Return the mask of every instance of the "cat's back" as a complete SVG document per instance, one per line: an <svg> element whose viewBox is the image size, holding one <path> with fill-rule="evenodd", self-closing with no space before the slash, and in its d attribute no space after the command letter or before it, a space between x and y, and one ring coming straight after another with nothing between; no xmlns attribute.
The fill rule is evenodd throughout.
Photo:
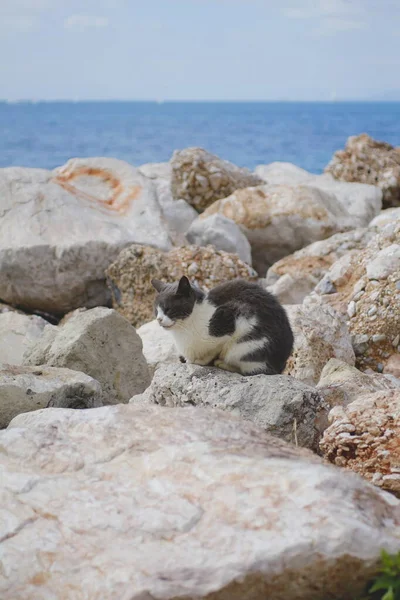
<svg viewBox="0 0 400 600"><path fill-rule="evenodd" d="M207 296L207 300L212 304L217 307L233 302L247 305L257 307L261 310L271 308L279 304L275 297L265 290L257 283L249 282L242 279L237 279L220 284L211 290Z"/></svg>

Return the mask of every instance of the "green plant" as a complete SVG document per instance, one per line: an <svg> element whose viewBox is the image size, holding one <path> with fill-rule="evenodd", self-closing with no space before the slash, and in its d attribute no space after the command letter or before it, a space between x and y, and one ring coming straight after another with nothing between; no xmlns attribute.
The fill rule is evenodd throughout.
<svg viewBox="0 0 400 600"><path fill-rule="evenodd" d="M358 600L400 600L400 552L395 555L390 555L385 551L381 551L381 562L378 574L370 585L366 596Z"/></svg>

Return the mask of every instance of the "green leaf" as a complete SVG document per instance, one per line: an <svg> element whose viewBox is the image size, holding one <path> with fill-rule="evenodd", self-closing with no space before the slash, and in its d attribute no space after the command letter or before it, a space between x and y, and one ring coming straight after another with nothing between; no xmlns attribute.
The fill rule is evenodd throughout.
<svg viewBox="0 0 400 600"><path fill-rule="evenodd" d="M392 587L391 586L387 592L386 592L382 598L382 600L395 600L394 592Z"/></svg>

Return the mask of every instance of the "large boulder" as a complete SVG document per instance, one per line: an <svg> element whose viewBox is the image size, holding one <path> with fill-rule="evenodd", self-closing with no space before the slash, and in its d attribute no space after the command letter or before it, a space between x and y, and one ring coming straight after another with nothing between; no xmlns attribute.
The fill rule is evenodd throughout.
<svg viewBox="0 0 400 600"><path fill-rule="evenodd" d="M257 274L249 265L241 261L236 254L230 254L223 251L217 251L212 247L187 246L174 249L167 253L162 252L154 248L137 245L133 245L121 252L117 259L107 270L108 283L112 292L114 308L123 314L133 325L137 327L153 319L154 315L153 305L156 292L151 284L151 279L156 278L168 283L178 280L182 275L186 275L195 283L207 291L219 284L232 279L243 278L254 282L257 278Z"/></svg>
<svg viewBox="0 0 400 600"><path fill-rule="evenodd" d="M191 225L186 234L187 240L192 244L200 246L204 246L211 245L219 250L237 254L242 261L250 265L252 264L251 247L249 242L246 237L235 222L220 214L214 214L205 219L196 219Z"/></svg>
<svg viewBox="0 0 400 600"><path fill-rule="evenodd" d="M0 312L0 363L6 363L16 365L22 364L24 353L35 344L42 334L44 329L54 327L41 317L34 315L26 315L12 310L5 312Z"/></svg>
<svg viewBox="0 0 400 600"><path fill-rule="evenodd" d="M156 370L151 385L143 394L131 399L132 403L152 403L169 407L205 406L222 409L239 415L248 420L252 421L270 433L304 447L314 448L318 442L314 425L317 412L323 409L323 400L314 389L292 378L282 375L267 376L259 375L248 377L214 368L183 364L166 364Z"/></svg>
<svg viewBox="0 0 400 600"><path fill-rule="evenodd" d="M213 203L199 218L206 218L214 214L221 214L235 221L240 227L250 242L254 267L260 275L264 274L270 265L287 255L315 241L326 238L338 232L353 228L355 225L347 210L338 201L335 196L306 185L293 186L285 185L266 185L238 190L228 197Z"/></svg>
<svg viewBox="0 0 400 600"><path fill-rule="evenodd" d="M396 148L387 143L374 140L366 134L349 137L344 150L337 151L325 170L337 179L346 181L368 183L379 187L383 194L383 206L388 207L400 205L400 148Z"/></svg>
<svg viewBox="0 0 400 600"><path fill-rule="evenodd" d="M306 450L296 448L270 436L252 424L217 410L192 408L170 409L153 406L122 405L86 411L47 410L17 417L8 429L0 433L0 467L2 472L0 533L2 563L1 600L33 600L39 598L79 598L186 600L325 600L330 597L351 600L359 596L378 566L381 547L393 554L400 549L400 502L354 475L325 464Z"/></svg>
<svg viewBox="0 0 400 600"><path fill-rule="evenodd" d="M281 184L298 185L303 184L315 187L321 190L335 195L337 199L347 210L354 220L354 226L363 227L367 225L378 213L382 206L382 192L373 181L371 186L365 183L358 183L335 180L331 174L315 175L297 167L289 163L282 163L276 162L268 165L260 165L255 169L255 173L261 177L267 184Z"/></svg>
<svg viewBox="0 0 400 600"><path fill-rule="evenodd" d="M12 167L0 170L0 299L30 309L38 309L60 315L80 306L91 307L109 302L110 296L105 282L104 271L124 247L132 243L149 244L166 250L172 247L170 233L158 200L156 187L153 182L127 163L109 158L71 159L66 165L53 171Z"/></svg>
<svg viewBox="0 0 400 600"><path fill-rule="evenodd" d="M319 296L321 301L332 305L346 316L357 359L357 366L363 370L370 368L381 372L390 357L400 350L400 220L383 227L377 235L369 242L364 250L350 252L334 263L315 289L315 293Z"/></svg>
<svg viewBox="0 0 400 600"><path fill-rule="evenodd" d="M323 368L331 358L337 358L351 365L355 364L355 355L347 326L343 318L332 307L323 305L311 306L302 304L287 306L286 308L295 338L293 351L287 362L285 373L309 385L314 385L318 382Z"/></svg>
<svg viewBox="0 0 400 600"><path fill-rule="evenodd" d="M200 213L216 200L229 196L236 190L247 187L262 184L262 180L245 168L241 168L210 153L200 148L189 148L179 151L175 151L171 159L172 175L171 186L173 197L177 199L184 199Z"/></svg>
<svg viewBox="0 0 400 600"><path fill-rule="evenodd" d="M351 231L336 234L324 240L317 241L280 260L271 266L267 273L265 285L270 292L277 296L280 301L285 304L300 304L303 300L315 287L335 262L352 250L364 249L376 234L375 230L367 228L359 228Z"/></svg>
<svg viewBox="0 0 400 600"><path fill-rule="evenodd" d="M139 172L151 179L155 186L158 200L164 219L168 226L170 237L174 245L179 246L187 244L185 234L191 224L198 215L197 211L187 202L182 199L175 199L172 195L171 187L172 169L170 163L149 163L139 167Z"/></svg>
<svg viewBox="0 0 400 600"><path fill-rule="evenodd" d="M133 395L143 392L150 383L150 374L142 350L142 341L128 321L115 311L107 308L99 307L73 315L63 326L45 331L41 339L25 354L24 363L31 365L45 365L69 368L86 373L101 383L103 391L103 403L115 404L128 401Z"/></svg>
<svg viewBox="0 0 400 600"><path fill-rule="evenodd" d="M325 430L320 446L325 457L334 464L348 468L360 474L376 485L395 494L400 497L400 448L399 444L400 430L400 389L394 390L378 391L371 394L360 394L359 398L346 407L336 406L329 413L330 426Z"/></svg>
<svg viewBox="0 0 400 600"><path fill-rule="evenodd" d="M102 406L101 398L102 394L99 382L82 373L68 369L44 366L34 367L0 364L0 428L6 428L11 420L19 414L49 407L79 409L92 408Z"/></svg>

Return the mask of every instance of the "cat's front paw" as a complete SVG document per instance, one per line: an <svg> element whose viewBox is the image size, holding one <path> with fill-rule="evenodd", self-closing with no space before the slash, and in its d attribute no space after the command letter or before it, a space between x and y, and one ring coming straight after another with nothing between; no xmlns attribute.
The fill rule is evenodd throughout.
<svg viewBox="0 0 400 600"><path fill-rule="evenodd" d="M217 368L227 371L232 372L236 372L236 369L234 368L230 365L224 362L224 360L220 359L218 359L214 361L214 366Z"/></svg>

